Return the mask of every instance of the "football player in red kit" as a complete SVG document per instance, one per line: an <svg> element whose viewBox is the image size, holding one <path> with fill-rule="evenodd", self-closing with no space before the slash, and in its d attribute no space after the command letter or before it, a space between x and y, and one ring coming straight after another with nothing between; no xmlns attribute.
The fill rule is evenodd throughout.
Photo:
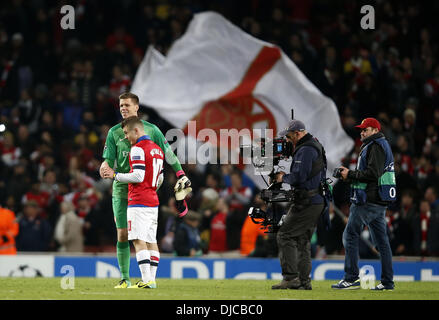
<svg viewBox="0 0 439 320"><path fill-rule="evenodd" d="M121 182L129 183L128 190L128 208L127 212L128 228L128 240L132 240L136 253L136 257L142 277L142 280L128 288L156 288L156 283L155 278L160 257L156 239L159 201L156 191L163 181L163 176L164 154L160 147L156 144L145 134L142 122L138 117L134 116L125 119L122 123L122 128L126 138L131 144L129 159L131 170L129 173L120 173L109 171L106 173L105 178L112 178ZM182 196L175 194L179 204L180 217L187 213L187 209L184 198L191 190L191 188L185 188L183 200L179 200Z"/></svg>

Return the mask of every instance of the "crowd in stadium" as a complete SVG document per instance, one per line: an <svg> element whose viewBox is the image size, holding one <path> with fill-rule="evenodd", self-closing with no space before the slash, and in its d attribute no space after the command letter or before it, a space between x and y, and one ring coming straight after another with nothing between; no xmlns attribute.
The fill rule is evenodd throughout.
<svg viewBox="0 0 439 320"><path fill-rule="evenodd" d="M343 160L346 167L355 168L360 145L359 134L354 127L365 117L376 117L381 123L383 132L391 144L395 158L398 200L388 208L389 237L394 255L439 256L439 65L438 30L434 28L439 7L435 2L419 4L415 1L378 1L375 5L376 30L363 30L359 25L361 1L292 0L278 1L177 1L167 0L145 1L69 1L75 8L75 30L61 30L60 7L68 1L58 1L56 6L45 0L14 1L0 3L0 206L14 212L19 226L15 239L17 251L115 251L116 233L111 206L111 181L100 179L98 171L108 129L120 121L118 96L129 89L137 69L148 46L153 45L165 55L173 41L182 35L193 14L206 10L216 10L253 36L280 46L312 82L337 105L344 129L356 141L355 147ZM264 206L252 181L231 165L184 165L183 169L192 182L193 192L189 202L190 212L183 221L177 221L173 195L174 175L168 167L165 181L159 191L160 207L158 238L161 251L181 255L197 255L211 253L238 252L242 255L277 256L277 250L273 236L265 234L249 221L247 211L250 206ZM339 182L334 185L335 207L331 208L332 228L328 231L318 229L313 240L313 255L343 254L341 236L349 211L349 184ZM201 238L195 249L184 246L184 235L178 226L186 223ZM142 108L144 118L157 125L163 133L173 127L149 108ZM376 252L365 229L361 257L376 257ZM4 244L9 239L1 235Z"/></svg>

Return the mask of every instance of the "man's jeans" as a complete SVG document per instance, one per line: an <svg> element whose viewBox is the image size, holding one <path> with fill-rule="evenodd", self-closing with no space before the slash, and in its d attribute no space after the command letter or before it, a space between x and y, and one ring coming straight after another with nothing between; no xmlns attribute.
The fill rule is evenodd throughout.
<svg viewBox="0 0 439 320"><path fill-rule="evenodd" d="M381 283L386 286L394 286L393 278L392 253L387 232L385 216L387 207L374 204L367 203L363 205L358 205L352 204L350 208L350 213L347 225L343 233L343 244L345 248L345 265L344 269L345 273L344 279L349 282L352 282L359 278L359 247L360 235L363 230L364 224L368 227L374 243L377 247L380 255L382 269L381 276Z"/></svg>

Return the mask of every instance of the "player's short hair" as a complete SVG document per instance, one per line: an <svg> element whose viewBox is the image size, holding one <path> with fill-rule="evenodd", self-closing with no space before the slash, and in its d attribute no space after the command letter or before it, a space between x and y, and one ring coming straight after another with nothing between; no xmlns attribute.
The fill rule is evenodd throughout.
<svg viewBox="0 0 439 320"><path fill-rule="evenodd" d="M138 105L139 103L139 98L136 94L129 92L125 92L119 96L119 100L124 99L131 99L134 103Z"/></svg>
<svg viewBox="0 0 439 320"><path fill-rule="evenodd" d="M135 128L136 127L143 127L143 124L140 118L136 116L130 116L122 121L121 125L122 129L126 127L127 127L128 130L131 130Z"/></svg>

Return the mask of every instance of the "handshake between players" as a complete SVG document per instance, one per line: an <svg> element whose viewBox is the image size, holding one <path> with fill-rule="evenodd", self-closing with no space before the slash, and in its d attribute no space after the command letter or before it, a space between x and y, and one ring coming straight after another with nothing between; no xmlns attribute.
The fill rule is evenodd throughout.
<svg viewBox="0 0 439 320"><path fill-rule="evenodd" d="M174 187L174 191L176 200L176 206L179 213L180 218L184 217L188 211L187 205L185 199L188 194L192 191L191 182L187 176L182 175L177 181ZM113 169L108 166L102 166L100 169L100 174L102 178L107 179L117 179L117 173ZM164 176L162 171L158 179L157 186L157 191L163 183Z"/></svg>

